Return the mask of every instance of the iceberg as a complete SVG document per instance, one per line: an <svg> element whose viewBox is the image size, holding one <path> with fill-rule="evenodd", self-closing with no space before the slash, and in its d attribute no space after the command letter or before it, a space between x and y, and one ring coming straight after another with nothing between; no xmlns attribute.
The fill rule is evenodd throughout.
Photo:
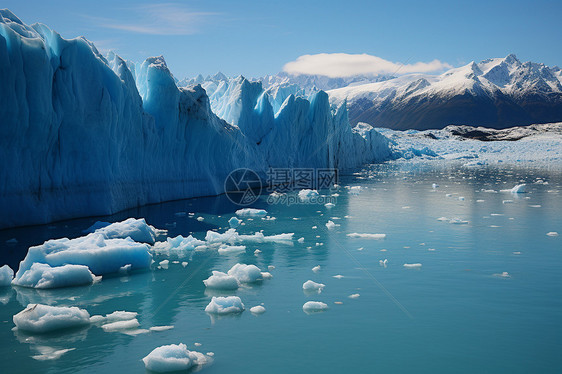
<svg viewBox="0 0 562 374"><path fill-rule="evenodd" d="M185 371L195 366L207 364L210 359L203 354L195 351L189 351L185 344L180 343L179 345L174 344L161 346L153 350L145 357L142 360L147 370L155 372L170 372Z"/></svg>
<svg viewBox="0 0 562 374"><path fill-rule="evenodd" d="M20 262L20 266L13 281L16 285L21 283L32 284L42 279L41 284L47 284L55 286L76 284L86 280L91 274L100 275L111 273L118 273L125 265L130 270L150 268L153 256L149 253L150 245L136 242L129 237L125 239L108 239L105 232L97 232L73 239L66 238L49 240L42 245L30 247L24 260ZM63 267L66 265L82 265L88 269L73 267ZM43 265L32 267L36 263L45 264L53 269L49 269ZM88 275L85 270L92 272Z"/></svg>
<svg viewBox="0 0 562 374"><path fill-rule="evenodd" d="M214 289L230 290L234 290L238 289L239 285L238 280L234 277L225 273L218 271L213 271L211 276L203 281L206 287Z"/></svg>
<svg viewBox="0 0 562 374"><path fill-rule="evenodd" d="M20 286L42 289L56 288L85 285L91 284L95 281L95 277L87 266L66 264L66 265L51 267L50 265L42 263L33 263L29 269L25 271L14 280L12 284Z"/></svg>
<svg viewBox="0 0 562 374"><path fill-rule="evenodd" d="M29 304L24 310L13 316L13 321L18 329L33 333L46 333L52 331L88 325L90 322L90 316L87 311L76 307L57 307L38 304Z"/></svg>
<svg viewBox="0 0 562 374"><path fill-rule="evenodd" d="M205 309L205 313L206 312L210 314L225 315L225 314L242 313L244 310L244 305L239 297L235 296L228 296L226 297L212 297L212 299Z"/></svg>
<svg viewBox="0 0 562 374"><path fill-rule="evenodd" d="M228 275L236 279L241 283L254 283L258 281L263 279L261 270L257 266L237 263L228 271Z"/></svg>
<svg viewBox="0 0 562 374"><path fill-rule="evenodd" d="M250 311L251 313L256 315L265 313L266 309L262 305L258 305L251 308L250 307Z"/></svg>
<svg viewBox="0 0 562 374"><path fill-rule="evenodd" d="M308 314L312 314L311 313L324 311L328 309L328 305L322 302L314 301L307 301L303 306L303 311Z"/></svg>
<svg viewBox="0 0 562 374"><path fill-rule="evenodd" d="M303 290L306 292L315 292L319 294L321 293L325 286L325 285L321 283L317 283L311 280L309 280L303 283Z"/></svg>
<svg viewBox="0 0 562 374"><path fill-rule="evenodd" d="M299 96L264 92L261 83L252 83L241 77L234 80L217 80L217 89L206 86L212 94L211 100L201 85L178 88L163 56L151 57L136 67L112 52L106 58L85 38L65 39L43 24L26 25L9 10L0 10L0 80L3 88L0 92L0 179L2 183L0 228L45 223L63 219L110 214L140 205L199 196L217 195L224 192L224 180L230 172L239 168L250 168L265 177L269 167L315 167L344 169L393 158L389 140L374 129L366 126L351 128L345 104L331 108L326 92L319 91L308 99Z"/></svg>

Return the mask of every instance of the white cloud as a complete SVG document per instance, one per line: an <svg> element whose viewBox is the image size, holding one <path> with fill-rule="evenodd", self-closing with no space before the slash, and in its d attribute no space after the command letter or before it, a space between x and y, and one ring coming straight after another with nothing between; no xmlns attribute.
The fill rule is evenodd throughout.
<svg viewBox="0 0 562 374"><path fill-rule="evenodd" d="M376 56L365 54L325 53L312 55L304 55L284 65L283 71L295 75L306 74L321 75L333 78L340 77L347 77L357 75L397 74L437 72L453 67L446 63L436 60L429 62L418 62L411 64L402 64L389 61Z"/></svg>
<svg viewBox="0 0 562 374"><path fill-rule="evenodd" d="M123 21L119 21L110 18L88 17L94 20L101 27L143 34L162 35L189 35L198 32L201 26L208 17L216 15L216 13L200 12L193 12L178 4L168 3L144 5L130 10L134 17L135 21L131 22Z"/></svg>

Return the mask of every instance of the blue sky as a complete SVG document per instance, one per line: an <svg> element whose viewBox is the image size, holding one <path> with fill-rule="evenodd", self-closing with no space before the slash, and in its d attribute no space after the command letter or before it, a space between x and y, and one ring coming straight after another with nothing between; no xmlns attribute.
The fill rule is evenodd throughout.
<svg viewBox="0 0 562 374"><path fill-rule="evenodd" d="M8 0L0 5L11 10L26 23L42 22L68 38L84 35L104 51L112 49L125 58L139 62L152 55L164 55L172 72L179 78L222 71L228 75L242 74L251 77L279 72L288 63L304 55L325 53L366 54L398 64L434 63L435 69L457 66L491 57L502 57L514 52L522 61L544 62L548 65L562 65L562 29L559 24L562 13L562 3L554 1L473 1L462 3L447 1L390 1L322 0L248 1L212 0L156 2L152 1ZM422 70L429 71L428 65L421 64Z"/></svg>

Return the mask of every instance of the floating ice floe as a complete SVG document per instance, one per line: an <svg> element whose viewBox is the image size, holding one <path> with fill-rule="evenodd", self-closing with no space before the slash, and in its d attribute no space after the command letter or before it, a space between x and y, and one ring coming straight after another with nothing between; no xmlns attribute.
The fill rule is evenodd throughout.
<svg viewBox="0 0 562 374"><path fill-rule="evenodd" d="M3 265L0 269L0 287L4 287L10 285L14 276L14 273L12 269L7 265Z"/></svg>
<svg viewBox="0 0 562 374"><path fill-rule="evenodd" d="M267 211L262 209L249 208L245 208L236 211L235 214L241 217L264 217L267 215Z"/></svg>
<svg viewBox="0 0 562 374"><path fill-rule="evenodd" d="M422 264L420 263L412 263L410 264L407 263L403 264L403 267L408 268L421 268L422 266Z"/></svg>
<svg viewBox="0 0 562 374"><path fill-rule="evenodd" d="M137 329L140 325L137 319L133 318L134 319L116 321L104 324L101 326L104 331L108 332L112 332L126 330L130 330Z"/></svg>
<svg viewBox="0 0 562 374"><path fill-rule="evenodd" d="M105 316L99 315L94 315L90 317L90 322L96 324L100 323L103 324L107 324L120 321L127 321L135 319L139 315L135 312L119 311L115 311Z"/></svg>
<svg viewBox="0 0 562 374"><path fill-rule="evenodd" d="M327 203L325 204L324 204L326 208L330 209L336 206L335 205L334 203Z"/></svg>
<svg viewBox="0 0 562 374"><path fill-rule="evenodd" d="M313 266L312 271L316 273L320 271L321 269L321 267L322 266L318 265L314 267Z"/></svg>
<svg viewBox="0 0 562 374"><path fill-rule="evenodd" d="M325 284L315 282L311 280L307 280L309 281L304 282L302 287L305 292L315 292L319 294L321 293L325 286Z"/></svg>
<svg viewBox="0 0 562 374"><path fill-rule="evenodd" d="M265 313L266 309L262 305L258 305L251 308L250 307L250 312L253 314L261 314Z"/></svg>
<svg viewBox="0 0 562 374"><path fill-rule="evenodd" d="M86 310L75 307L57 307L40 304L29 304L24 310L13 316L13 321L18 329L32 333L46 333L52 331L65 329L88 325L90 322L90 315Z"/></svg>
<svg viewBox="0 0 562 374"><path fill-rule="evenodd" d="M228 296L226 297L212 297L212 299L205 309L205 312L212 314L223 315L227 314L240 313L244 312L244 305L239 297L235 296Z"/></svg>
<svg viewBox="0 0 562 374"><path fill-rule="evenodd" d="M87 266L81 265L66 265L51 267L50 265L42 263L33 263L29 269L23 272L20 276L13 280L12 284L19 286L42 289L68 287L92 284L96 278L92 273Z"/></svg>
<svg viewBox="0 0 562 374"><path fill-rule="evenodd" d="M382 239L386 238L386 234L378 234L360 233L350 233L346 236L353 238L373 239Z"/></svg>
<svg viewBox="0 0 562 374"><path fill-rule="evenodd" d="M448 222L452 224L468 224L469 222L470 221L459 219L461 218L451 218Z"/></svg>
<svg viewBox="0 0 562 374"><path fill-rule="evenodd" d="M344 278L344 276L340 274L336 275L334 275L333 278L340 279Z"/></svg>
<svg viewBox="0 0 562 374"><path fill-rule="evenodd" d="M254 283L263 280L263 274L257 266L237 263L228 271L228 275L235 278L241 283Z"/></svg>
<svg viewBox="0 0 562 374"><path fill-rule="evenodd" d="M328 309L328 305L325 303L317 301L308 301L302 307L304 312L308 314L309 313L324 311Z"/></svg>
<svg viewBox="0 0 562 374"><path fill-rule="evenodd" d="M558 232L549 232L545 235L552 237L556 237L559 236Z"/></svg>
<svg viewBox="0 0 562 374"><path fill-rule="evenodd" d="M501 272L503 273L497 273L492 275L494 276L504 278L509 278L511 277L509 273L507 272Z"/></svg>
<svg viewBox="0 0 562 374"><path fill-rule="evenodd" d="M233 255L243 253L245 253L246 249L246 246L240 245L239 246L233 245L222 244L218 249L218 253L222 255Z"/></svg>
<svg viewBox="0 0 562 374"><path fill-rule="evenodd" d="M360 296L360 294L356 293L357 294L352 294L348 296L348 298L353 299L359 298Z"/></svg>
<svg viewBox="0 0 562 374"><path fill-rule="evenodd" d="M210 358L199 352L188 350L185 344L180 343L179 345L173 344L161 346L155 349L142 359L146 369L155 372L169 372L184 371L196 366L204 365L210 362Z"/></svg>
<svg viewBox="0 0 562 374"><path fill-rule="evenodd" d="M302 242L303 244L305 240L304 237L302 237L298 239L297 242L302 244Z"/></svg>
<svg viewBox="0 0 562 374"><path fill-rule="evenodd" d="M303 189L298 192L298 197L300 201L305 202L310 202L314 199L318 198L320 196L317 190L307 189Z"/></svg>
<svg viewBox="0 0 562 374"><path fill-rule="evenodd" d="M53 267L68 265L86 265L94 275L101 275L109 273L117 273L121 267L130 264L132 269L141 269L150 267L152 260L152 256L149 252L148 244L134 242L130 237L123 239L108 239L105 233L96 232L76 239L69 239L65 238L46 241L43 245L30 247L25 258L21 263L13 283L18 284L19 280L26 271L30 270L34 263L43 263Z"/></svg>
<svg viewBox="0 0 562 374"><path fill-rule="evenodd" d="M230 227L231 228L235 229L240 226L240 225L242 222L242 220L241 220L236 217L231 217L228 222Z"/></svg>
<svg viewBox="0 0 562 374"><path fill-rule="evenodd" d="M213 271L211 276L207 279L202 281L206 287L214 289L231 290L235 290L239 288L239 284L238 280L234 277L222 272L218 271Z"/></svg>
<svg viewBox="0 0 562 374"><path fill-rule="evenodd" d="M331 230L335 229L337 226L341 226L338 224L336 224L332 221L330 220L325 224L328 229Z"/></svg>
<svg viewBox="0 0 562 374"><path fill-rule="evenodd" d="M174 328L174 326L170 325L164 325L162 326L154 326L149 328L149 331L160 332L170 330Z"/></svg>
<svg viewBox="0 0 562 374"><path fill-rule="evenodd" d="M169 260L163 260L159 262L160 267L164 269L168 269L169 265Z"/></svg>
<svg viewBox="0 0 562 374"><path fill-rule="evenodd" d="M379 260L379 265L385 267L387 267L388 261L389 260L385 259L383 260Z"/></svg>

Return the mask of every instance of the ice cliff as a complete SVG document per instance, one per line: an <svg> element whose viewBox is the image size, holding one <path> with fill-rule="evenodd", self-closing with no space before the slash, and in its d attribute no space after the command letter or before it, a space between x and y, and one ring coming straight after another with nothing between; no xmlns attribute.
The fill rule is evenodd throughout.
<svg viewBox="0 0 562 374"><path fill-rule="evenodd" d="M130 207L169 200L222 193L226 175L238 167L249 167L263 174L268 167L331 167L348 168L391 157L387 139L370 128L350 128L345 104L332 113L326 93L318 92L309 100L290 94L279 103L282 97L265 92L260 84L252 83L243 78L209 89L218 116L213 113L207 92L199 85L179 89L163 57L151 57L136 67L111 52L105 59L86 38L65 39L43 24L26 25L7 9L0 12L0 228L48 222L67 218L109 214Z"/></svg>

